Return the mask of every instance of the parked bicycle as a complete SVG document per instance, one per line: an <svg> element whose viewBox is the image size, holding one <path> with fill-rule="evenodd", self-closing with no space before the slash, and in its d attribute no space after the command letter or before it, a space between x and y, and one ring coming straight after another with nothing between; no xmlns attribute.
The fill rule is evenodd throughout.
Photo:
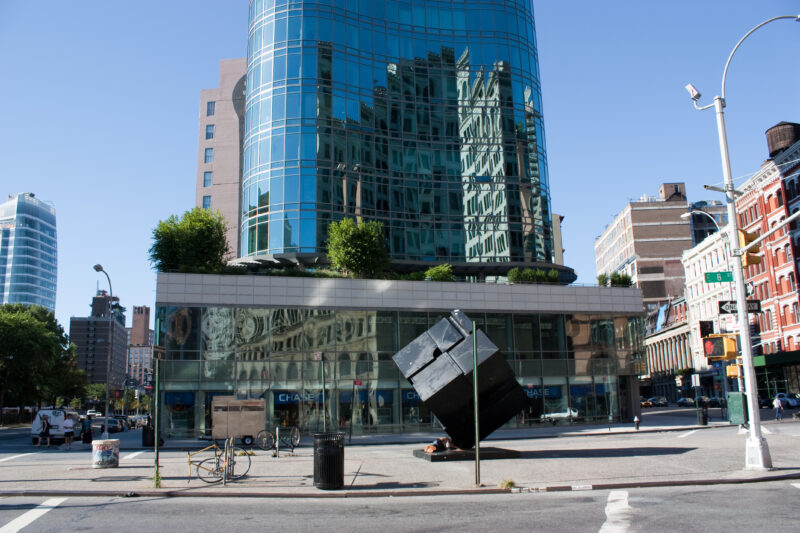
<svg viewBox="0 0 800 533"><path fill-rule="evenodd" d="M195 467L198 478L207 483L226 482L230 480L236 480L245 476L249 470L251 463L250 455L246 450L233 446L234 438L225 439L222 449L216 442L209 446L195 452L188 452L189 474L190 479L192 474L192 467ZM192 459L200 454L201 459ZM213 452L212 456L207 456L208 452Z"/></svg>
<svg viewBox="0 0 800 533"><path fill-rule="evenodd" d="M280 447L290 448L292 452L299 445L300 439L300 432L298 427L294 426L284 427L276 427L276 434L264 429L257 434L255 442L257 446L263 450L276 450Z"/></svg>

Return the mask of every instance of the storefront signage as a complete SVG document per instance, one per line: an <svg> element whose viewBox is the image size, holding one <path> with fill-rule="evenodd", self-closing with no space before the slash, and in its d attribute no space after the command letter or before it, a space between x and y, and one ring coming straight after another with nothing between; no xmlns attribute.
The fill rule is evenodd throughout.
<svg viewBox="0 0 800 533"><path fill-rule="evenodd" d="M538 386L533 386L528 385L527 388L523 389L528 397L534 399L538 399L542 397L542 387ZM544 396L547 398L559 398L562 396L561 387L559 386L553 386L549 387L544 387Z"/></svg>
<svg viewBox="0 0 800 533"><path fill-rule="evenodd" d="M309 392L287 391L275 391L273 393L275 406L276 405L298 404L302 402L315 403L322 403L322 392Z"/></svg>

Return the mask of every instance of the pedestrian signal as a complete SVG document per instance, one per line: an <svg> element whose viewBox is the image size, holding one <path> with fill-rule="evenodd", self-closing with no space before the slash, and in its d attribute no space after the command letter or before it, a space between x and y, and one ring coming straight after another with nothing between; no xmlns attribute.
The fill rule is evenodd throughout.
<svg viewBox="0 0 800 533"><path fill-rule="evenodd" d="M711 335L703 338L703 349L705 357L710 360L719 360L732 359L738 356L736 341L735 337L726 335Z"/></svg>
<svg viewBox="0 0 800 533"><path fill-rule="evenodd" d="M741 258L742 266L745 267L755 264L760 264L762 259L758 254L760 253L760 245L751 246L748 250L745 250L746 247L759 238L758 234L741 230L738 230L739 247L742 252Z"/></svg>

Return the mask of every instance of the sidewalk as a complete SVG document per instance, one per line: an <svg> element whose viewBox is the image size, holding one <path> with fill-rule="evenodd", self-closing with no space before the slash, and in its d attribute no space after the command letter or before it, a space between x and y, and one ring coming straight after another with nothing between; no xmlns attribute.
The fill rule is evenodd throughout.
<svg viewBox="0 0 800 533"><path fill-rule="evenodd" d="M293 454L285 450L276 459L271 453L255 449L249 474L238 482L208 485L189 473L186 449L196 450L208 444L197 440L168 441L160 452L162 489L153 489L154 452L141 448L141 430L111 435L121 440L120 467L94 470L89 448L68 451L50 450L0 461L1 496L26 495L193 497L357 497L553 491L754 482L782 479L800 479L800 463L796 451L800 422L763 423L774 467L771 472L744 471L745 435L726 422L712 422L707 426L681 425L644 426L637 432L631 425L538 427L529 429L499 430L480 445L482 450L492 447L518 451L519 458L481 460L481 486L475 487L475 461L430 462L413 456L413 452L443 434L387 435L354 435L351 443L345 440L344 489L327 491L318 489L313 485L314 453L311 438L305 437ZM515 489L499 488L506 480L513 480Z"/></svg>

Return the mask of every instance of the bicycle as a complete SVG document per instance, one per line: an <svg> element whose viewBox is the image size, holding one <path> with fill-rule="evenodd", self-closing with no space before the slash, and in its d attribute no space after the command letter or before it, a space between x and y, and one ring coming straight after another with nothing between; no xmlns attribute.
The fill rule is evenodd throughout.
<svg viewBox="0 0 800 533"><path fill-rule="evenodd" d="M291 448L291 452L299 445L300 439L300 432L298 426L292 426L284 428L276 427L276 432L275 434L265 429L260 431L257 435L255 441L257 446L263 450L277 450L280 445ZM276 441L276 433L279 437Z"/></svg>
<svg viewBox="0 0 800 533"><path fill-rule="evenodd" d="M207 483L215 483L220 481L235 480L242 478L247 474L251 465L251 460L248 452L233 445L234 439L229 437L224 443L224 448L220 448L216 442L209 446L195 452L188 452L189 474L190 479L192 467L195 467L198 478ZM193 461L192 457L212 450L213 456L204 458L198 461Z"/></svg>

